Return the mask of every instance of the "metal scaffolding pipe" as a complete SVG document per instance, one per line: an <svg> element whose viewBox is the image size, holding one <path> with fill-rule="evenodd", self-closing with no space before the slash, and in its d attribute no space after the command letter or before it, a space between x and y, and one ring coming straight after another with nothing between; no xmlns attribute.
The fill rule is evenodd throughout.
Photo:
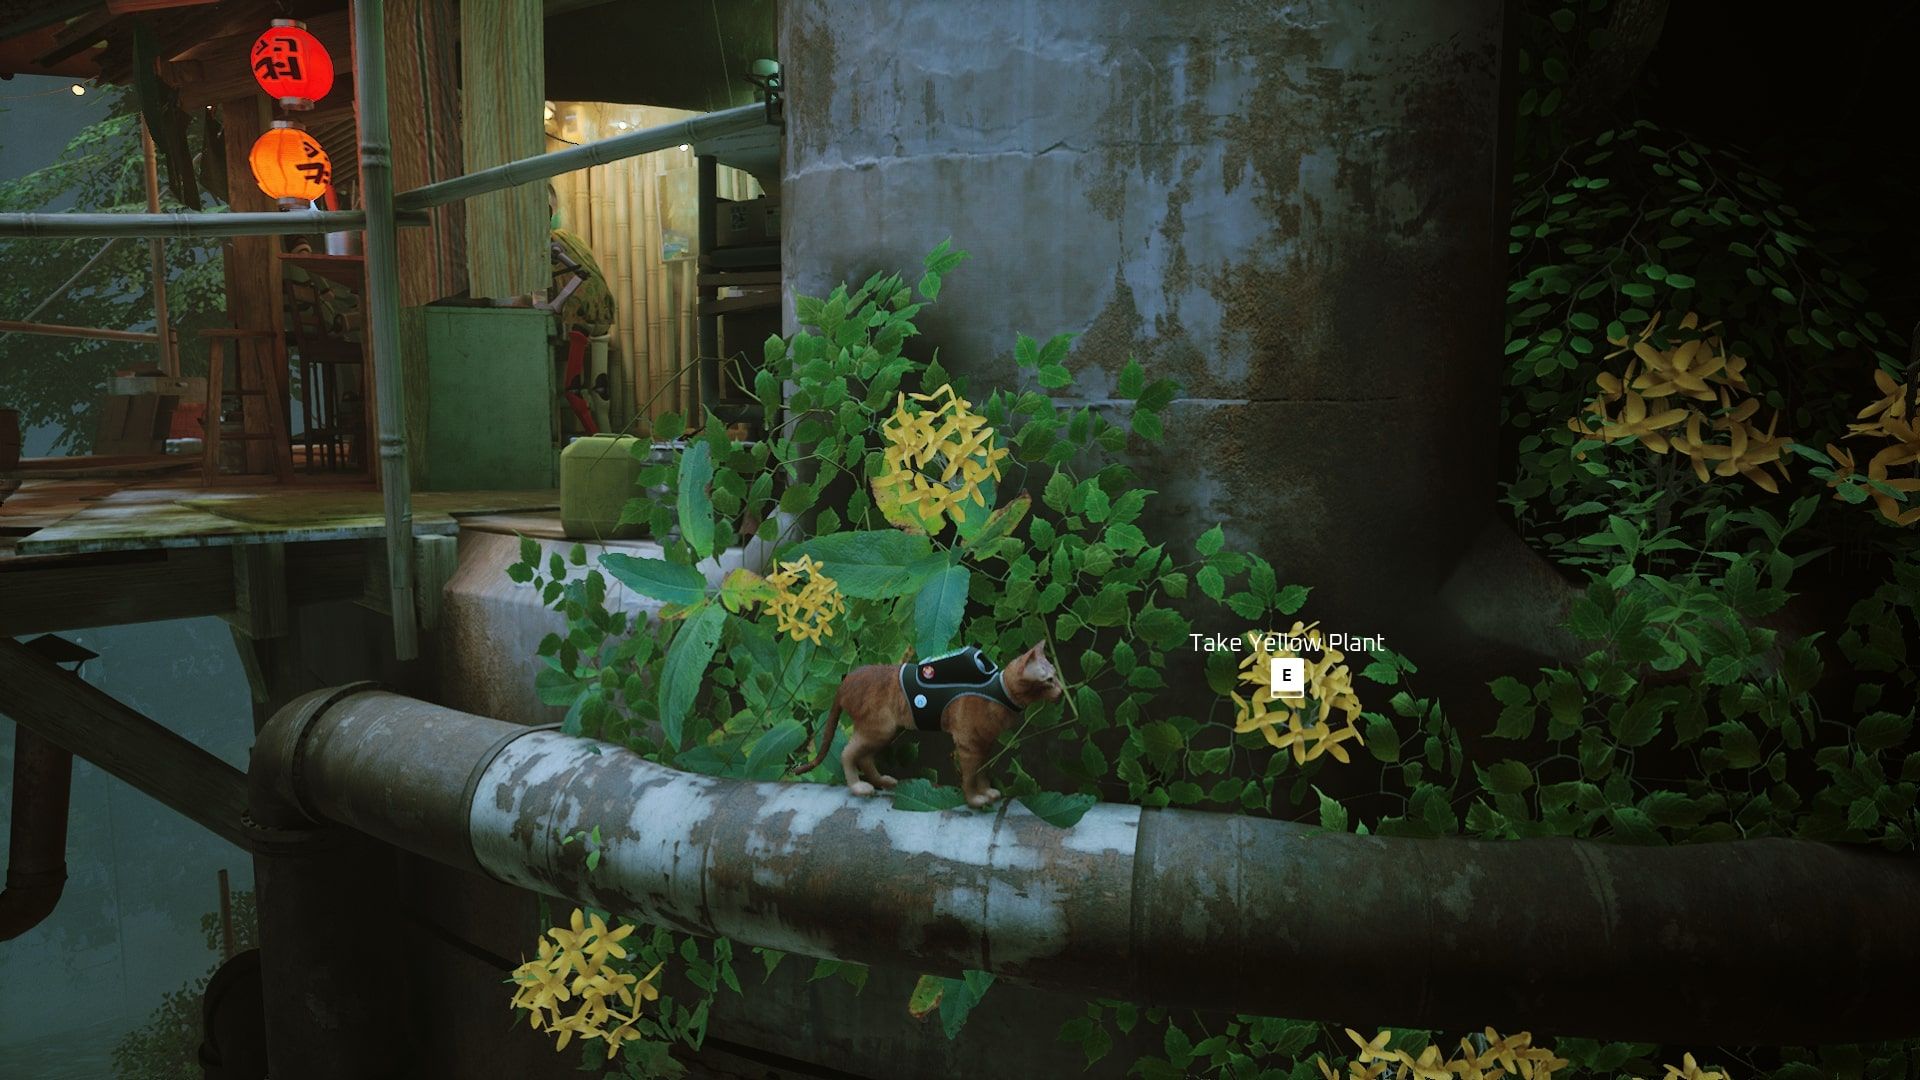
<svg viewBox="0 0 1920 1080"><path fill-rule="evenodd" d="M543 154L427 185L400 194L395 203L400 209L418 211L566 173L684 144L695 143L751 129L768 122L764 103L734 107L559 151Z"/></svg>
<svg viewBox="0 0 1920 1080"><path fill-rule="evenodd" d="M849 795L842 786L728 780L674 771L607 743L485 719L383 692L351 688L309 694L281 710L262 733L252 761L256 816L336 822L428 857L544 893L697 933L814 956L948 973L979 969L1034 985L1152 1004L1446 1030L1508 1029L1653 1042L1798 1045L1902 1038L1920 1034L1920 991L1909 974L1920 957L1920 861L1876 851L1774 839L1656 848L1564 840L1493 842L1360 836L1260 818L1100 804L1071 829L1054 828L1015 804L990 812L911 813ZM599 827L601 860L591 872L570 833Z"/></svg>
<svg viewBox="0 0 1920 1080"><path fill-rule="evenodd" d="M0 213L0 239L27 238L49 239L83 237L160 237L193 238L303 234L359 230L366 227L366 214L358 210L334 211L299 210L280 212L212 213ZM424 226L431 223L426 213L403 213L396 216L399 225Z"/></svg>
<svg viewBox="0 0 1920 1080"><path fill-rule="evenodd" d="M418 657L418 630L415 620L411 486L405 430L404 387L399 341L399 293L392 162L386 79L383 0L356 0L353 6L355 25L355 91L359 114L360 173L366 221L365 260L368 332L374 368L391 621L396 658L405 661Z"/></svg>
<svg viewBox="0 0 1920 1080"><path fill-rule="evenodd" d="M40 924L55 910L68 875L65 860L73 757L66 750L24 726L15 725L13 782L5 888L0 893L0 941L11 940Z"/></svg>

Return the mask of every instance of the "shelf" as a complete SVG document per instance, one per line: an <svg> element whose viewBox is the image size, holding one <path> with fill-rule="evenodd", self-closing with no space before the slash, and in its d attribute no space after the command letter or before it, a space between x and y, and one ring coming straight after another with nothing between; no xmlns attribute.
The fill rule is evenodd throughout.
<svg viewBox="0 0 1920 1080"><path fill-rule="evenodd" d="M365 291L365 264L363 255L342 255L281 253L282 264L295 266L312 275L347 287L358 292Z"/></svg>
<svg viewBox="0 0 1920 1080"><path fill-rule="evenodd" d="M719 248L699 256L699 267L701 271L751 270L779 269L780 264L780 249L778 244L771 243L737 247Z"/></svg>
<svg viewBox="0 0 1920 1080"><path fill-rule="evenodd" d="M697 314L702 316L734 314L751 311L780 308L781 298L779 294L770 292L751 295L699 301Z"/></svg>

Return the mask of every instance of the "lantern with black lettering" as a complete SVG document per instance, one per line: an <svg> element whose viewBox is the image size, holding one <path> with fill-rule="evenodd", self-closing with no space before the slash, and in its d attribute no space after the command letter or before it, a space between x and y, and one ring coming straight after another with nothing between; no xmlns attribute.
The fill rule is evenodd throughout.
<svg viewBox="0 0 1920 1080"><path fill-rule="evenodd" d="M263 192L279 201L283 209L304 207L324 197L331 184L330 159L319 143L297 125L288 121L276 121L254 144L249 155L249 162L258 185Z"/></svg>
<svg viewBox="0 0 1920 1080"><path fill-rule="evenodd" d="M332 60L324 45L297 20L277 19L256 40L251 50L250 61L254 77L264 92L277 99L282 107L291 110L308 110L331 90L334 76Z"/></svg>

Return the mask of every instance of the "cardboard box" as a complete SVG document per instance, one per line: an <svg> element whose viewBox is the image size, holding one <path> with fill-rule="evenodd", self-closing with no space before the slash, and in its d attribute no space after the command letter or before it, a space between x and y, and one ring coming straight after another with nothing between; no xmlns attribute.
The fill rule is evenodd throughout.
<svg viewBox="0 0 1920 1080"><path fill-rule="evenodd" d="M777 198L768 196L756 199L737 202L720 201L715 208L716 221L715 248L721 248L776 243L780 241L780 210Z"/></svg>
<svg viewBox="0 0 1920 1080"><path fill-rule="evenodd" d="M96 455L109 456L158 454L163 452L177 398L170 394L109 395L106 400L93 450Z"/></svg>

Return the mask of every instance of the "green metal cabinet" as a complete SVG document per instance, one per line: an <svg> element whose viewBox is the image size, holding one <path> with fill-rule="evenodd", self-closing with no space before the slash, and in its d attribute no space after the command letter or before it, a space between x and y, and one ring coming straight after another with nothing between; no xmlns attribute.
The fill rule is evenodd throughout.
<svg viewBox="0 0 1920 1080"><path fill-rule="evenodd" d="M549 339L553 317L544 311L527 308L431 306L409 310L409 344L421 350L425 360L425 407L415 413L424 423L409 436L423 452L417 477L425 490L541 490L555 488L557 479L554 435L555 367Z"/></svg>

